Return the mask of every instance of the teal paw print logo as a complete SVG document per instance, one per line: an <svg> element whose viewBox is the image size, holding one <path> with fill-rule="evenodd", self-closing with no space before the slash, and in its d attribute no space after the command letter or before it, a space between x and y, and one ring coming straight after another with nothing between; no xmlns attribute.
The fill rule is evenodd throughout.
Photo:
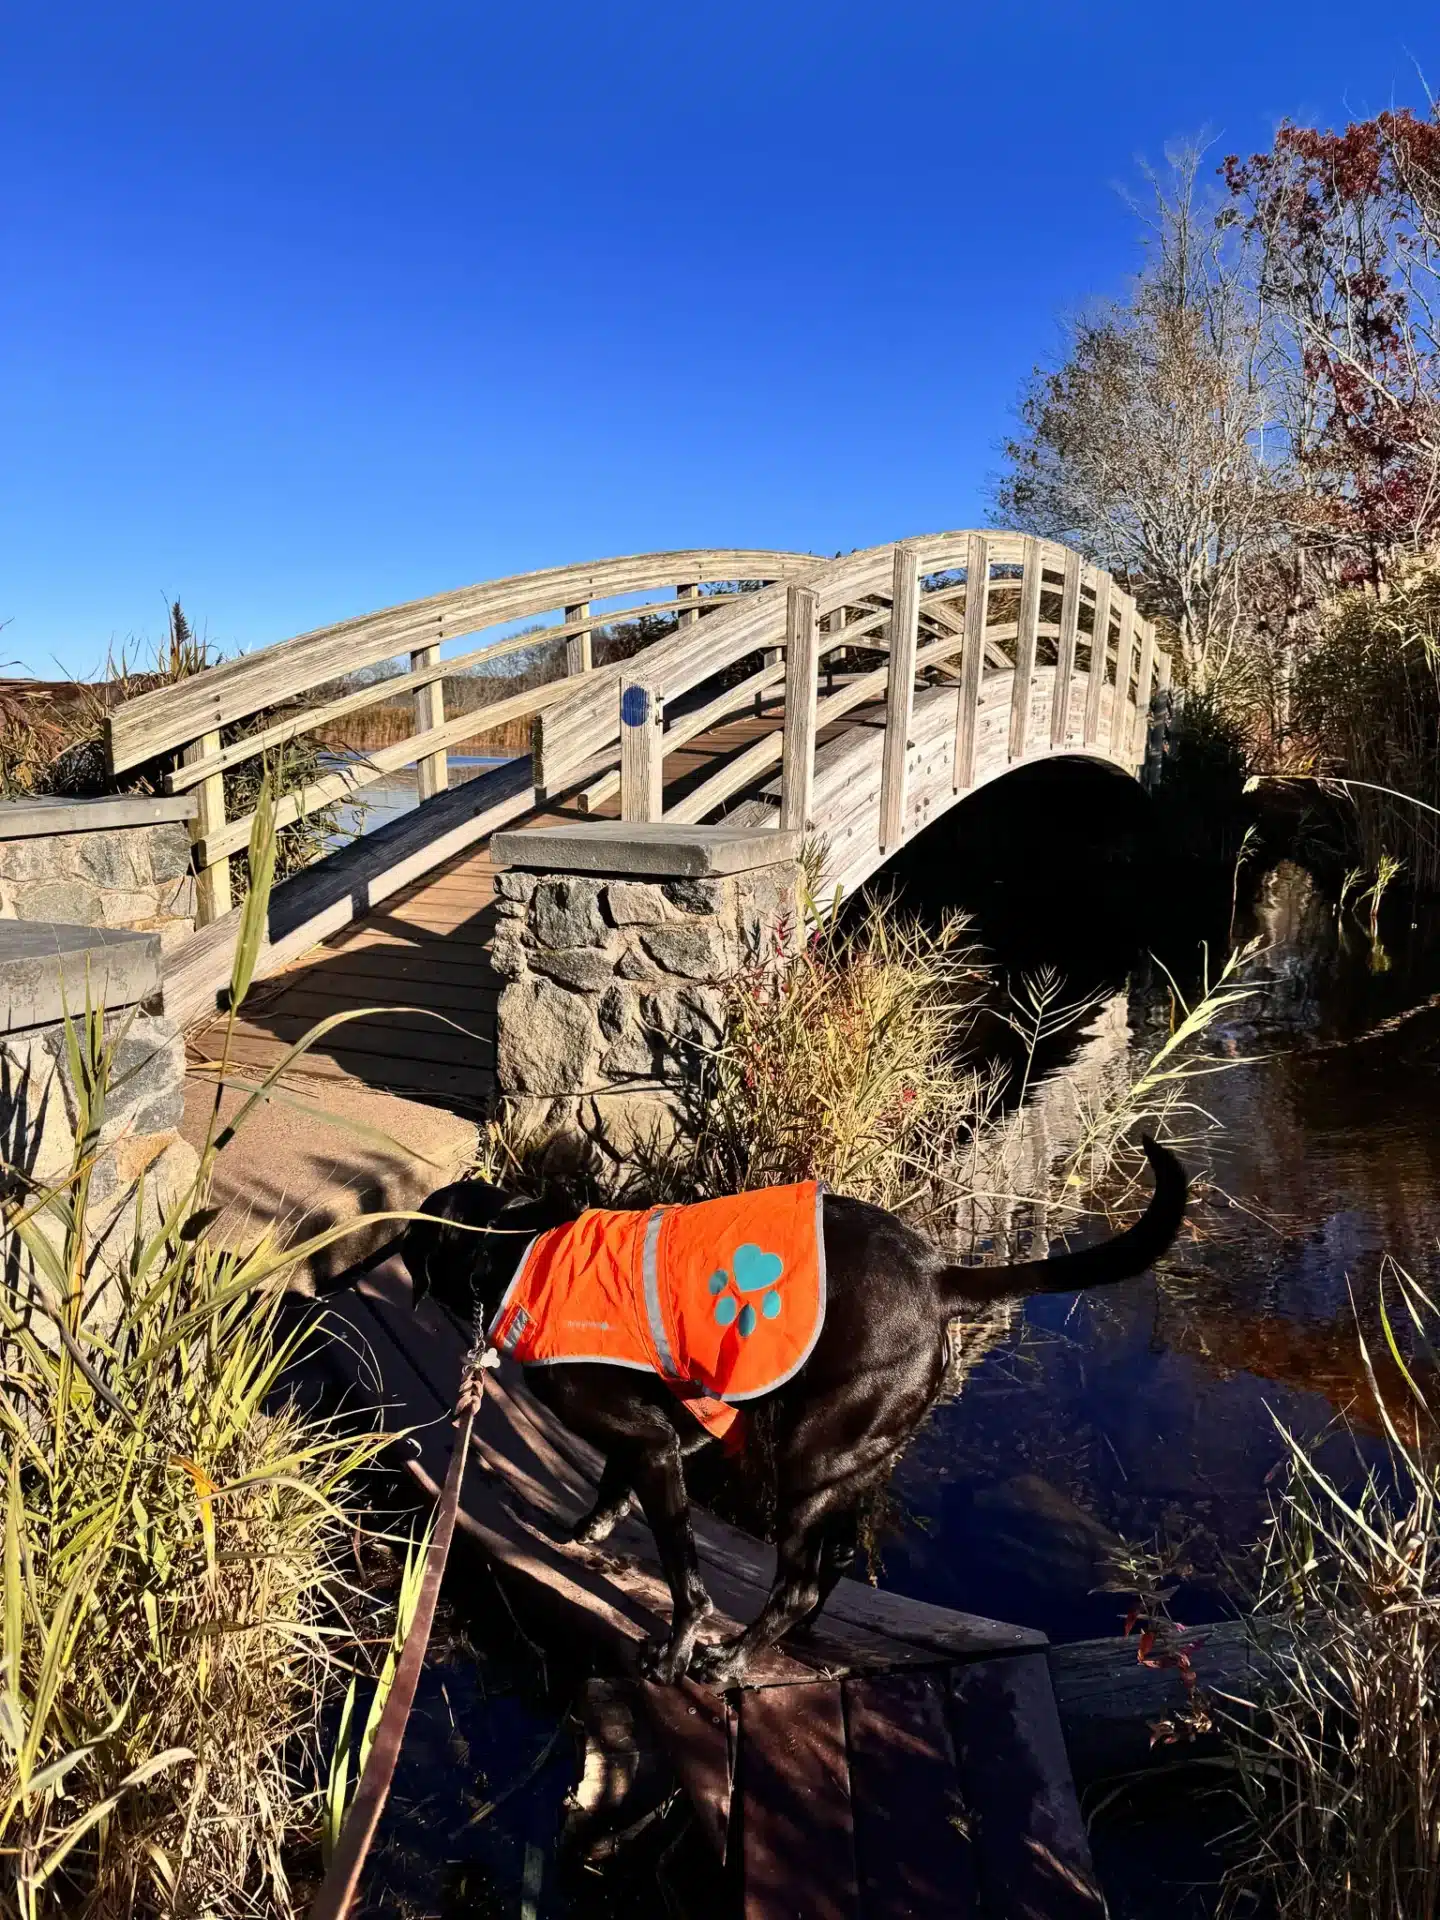
<svg viewBox="0 0 1440 1920"><path fill-rule="evenodd" d="M737 1247L733 1259L734 1277L725 1269L717 1269L709 1279L708 1290L715 1297L714 1318L719 1327L728 1327L734 1322L742 1338L747 1338L755 1331L759 1316L772 1321L781 1313L782 1301L777 1284L784 1273L784 1263L779 1255L763 1251L752 1242ZM758 1317L755 1305L740 1296L762 1293Z"/></svg>

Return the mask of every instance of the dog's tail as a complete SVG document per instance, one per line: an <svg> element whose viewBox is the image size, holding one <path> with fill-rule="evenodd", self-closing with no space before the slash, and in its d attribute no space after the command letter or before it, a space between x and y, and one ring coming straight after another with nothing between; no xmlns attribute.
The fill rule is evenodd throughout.
<svg viewBox="0 0 1440 1920"><path fill-rule="evenodd" d="M1076 1291L1133 1277L1147 1270L1171 1245L1181 1225L1188 1196L1188 1182L1183 1167L1174 1154L1146 1135L1141 1141L1154 1176L1155 1189L1144 1215L1126 1231L1099 1245L1045 1259L992 1268L949 1266L943 1272L939 1287L948 1313L961 1314L968 1306L982 1306L1035 1294Z"/></svg>

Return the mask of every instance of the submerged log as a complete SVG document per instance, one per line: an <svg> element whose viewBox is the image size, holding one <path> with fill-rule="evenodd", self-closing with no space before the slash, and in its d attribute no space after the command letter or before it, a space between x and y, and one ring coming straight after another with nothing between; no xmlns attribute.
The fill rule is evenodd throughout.
<svg viewBox="0 0 1440 1920"><path fill-rule="evenodd" d="M1215 1731L1188 1736L1182 1719L1192 1704L1192 1694L1177 1666L1150 1666L1139 1661L1137 1637L1094 1639L1052 1647L1048 1654L1051 1677L1074 1776L1080 1785L1104 1776L1177 1763L1218 1752L1222 1742ZM1244 1714L1243 1702L1259 1710L1282 1682L1278 1642L1271 1642L1267 1629L1246 1619L1197 1628L1185 1643L1197 1642L1189 1655L1200 1691L1230 1712ZM1180 1737L1166 1738L1172 1726Z"/></svg>

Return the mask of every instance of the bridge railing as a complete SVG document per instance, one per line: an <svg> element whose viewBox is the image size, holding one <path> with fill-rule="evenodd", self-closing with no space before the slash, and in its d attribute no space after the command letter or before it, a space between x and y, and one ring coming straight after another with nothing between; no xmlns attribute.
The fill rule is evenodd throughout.
<svg viewBox="0 0 1440 1920"><path fill-rule="evenodd" d="M622 818L701 823L780 768L778 821L787 827L811 828L817 743L822 730L867 706L882 702L884 738L879 793L879 844L887 853L905 837L911 773L910 733L917 690L946 679L959 681L950 775L957 795L975 784L980 696L999 674L1010 676L1006 764L1079 749L1138 771L1146 760L1152 696L1170 685L1170 658L1126 588L1067 548L1019 533L965 531L910 540L845 556L714 613L700 633L681 632L600 673L536 716L536 787L548 795L579 787L580 806L599 809L619 796ZM704 781L666 802L666 757L752 706L784 700L781 724L727 757ZM1052 681L1049 708L1036 725L1035 691L1047 675ZM868 792L856 804L875 806Z"/></svg>
<svg viewBox="0 0 1440 1920"><path fill-rule="evenodd" d="M200 922L214 922L231 910L230 858L247 846L254 812L227 807L226 774L307 735L318 734L371 707L409 700L414 724L404 739L337 762L278 802L277 824L284 826L413 764L421 803L448 791L450 751L459 743L564 702L579 684L609 672L594 665L595 629L652 615L675 616L682 636L700 634L735 598L714 583L786 581L814 570L815 556L757 550L716 549L659 553L524 574L459 590L329 626L214 666L119 705L107 720L107 751L112 775L154 765L165 793L198 792L199 808L192 830ZM526 651L564 648L563 674L476 708L446 716L443 687L445 679ZM542 629L498 639L442 659L445 643L523 620L549 620ZM394 659L409 660L405 671L361 685L344 684L362 670ZM660 596L615 610L596 611L596 603L652 593Z"/></svg>

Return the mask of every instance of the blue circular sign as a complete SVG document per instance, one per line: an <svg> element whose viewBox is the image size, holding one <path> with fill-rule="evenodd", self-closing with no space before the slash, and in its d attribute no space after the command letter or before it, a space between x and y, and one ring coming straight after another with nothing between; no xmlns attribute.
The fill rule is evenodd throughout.
<svg viewBox="0 0 1440 1920"><path fill-rule="evenodd" d="M623 690L621 702L621 717L624 724L633 727L643 726L649 721L651 704L649 694L643 687L632 685Z"/></svg>

